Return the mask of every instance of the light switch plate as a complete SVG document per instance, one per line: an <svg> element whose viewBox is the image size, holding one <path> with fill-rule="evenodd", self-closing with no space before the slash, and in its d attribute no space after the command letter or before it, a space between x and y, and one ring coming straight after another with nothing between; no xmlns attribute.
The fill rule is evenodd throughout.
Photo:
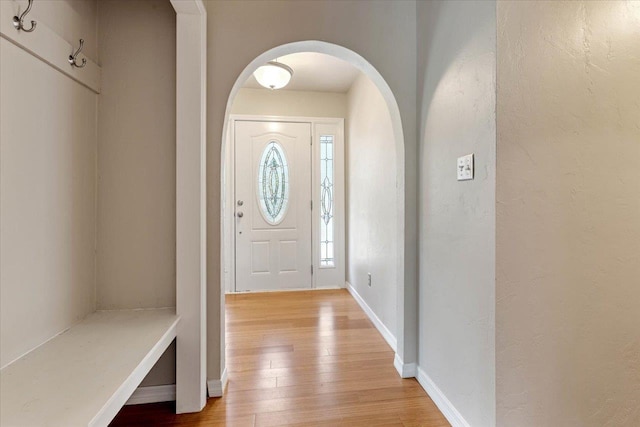
<svg viewBox="0 0 640 427"><path fill-rule="evenodd" d="M462 157L457 158L457 180L459 181L470 180L474 179L474 154L469 154Z"/></svg>

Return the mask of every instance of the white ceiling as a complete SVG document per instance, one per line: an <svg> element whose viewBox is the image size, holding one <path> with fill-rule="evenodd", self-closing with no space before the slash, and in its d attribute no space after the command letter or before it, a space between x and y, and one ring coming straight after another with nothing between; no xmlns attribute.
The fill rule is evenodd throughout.
<svg viewBox="0 0 640 427"><path fill-rule="evenodd" d="M292 68L294 72L291 81L284 89L288 90L334 92L342 93L347 92L360 72L352 65L342 60L329 55L319 53L303 52L284 56L277 58L278 62L284 63ZM264 88L260 86L252 75L246 82L243 87L248 88Z"/></svg>

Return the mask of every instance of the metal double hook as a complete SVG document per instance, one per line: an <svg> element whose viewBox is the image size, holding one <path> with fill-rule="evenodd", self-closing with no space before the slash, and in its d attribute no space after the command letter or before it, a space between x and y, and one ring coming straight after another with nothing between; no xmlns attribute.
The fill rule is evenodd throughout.
<svg viewBox="0 0 640 427"><path fill-rule="evenodd" d="M82 58L82 61L80 65L77 61L77 57L82 50L84 44L84 40L80 38L80 45L79 47L74 53L69 56L68 60L71 65L78 68L82 68L86 65L87 61L86 58Z"/></svg>
<svg viewBox="0 0 640 427"><path fill-rule="evenodd" d="M24 19L31 9L32 8L33 0L28 0L28 5L24 12L19 16L13 16L13 25L17 30L21 30L27 32L31 32L35 30L37 23L36 21L32 20L30 29L24 28Z"/></svg>

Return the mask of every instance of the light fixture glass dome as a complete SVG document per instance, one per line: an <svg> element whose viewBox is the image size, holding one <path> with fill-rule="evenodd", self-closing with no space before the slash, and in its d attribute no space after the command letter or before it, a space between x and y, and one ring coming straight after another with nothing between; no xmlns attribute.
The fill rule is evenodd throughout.
<svg viewBox="0 0 640 427"><path fill-rule="evenodd" d="M271 61L260 67L254 72L254 76L260 85L266 88L274 90L275 89L280 89L286 86L289 82L292 76L293 72L291 68L284 64L273 61Z"/></svg>

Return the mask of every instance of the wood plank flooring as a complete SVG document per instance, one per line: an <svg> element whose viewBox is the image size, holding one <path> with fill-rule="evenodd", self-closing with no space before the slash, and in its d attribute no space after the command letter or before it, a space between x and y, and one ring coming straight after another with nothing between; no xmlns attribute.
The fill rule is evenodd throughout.
<svg viewBox="0 0 640 427"><path fill-rule="evenodd" d="M121 411L111 425L115 427L131 426L404 426L444 427L450 425L415 379L400 379L393 366L394 353L363 312L346 290L281 292L226 295L228 385L224 398L210 398L202 413L174 415L174 403L128 406Z"/></svg>

